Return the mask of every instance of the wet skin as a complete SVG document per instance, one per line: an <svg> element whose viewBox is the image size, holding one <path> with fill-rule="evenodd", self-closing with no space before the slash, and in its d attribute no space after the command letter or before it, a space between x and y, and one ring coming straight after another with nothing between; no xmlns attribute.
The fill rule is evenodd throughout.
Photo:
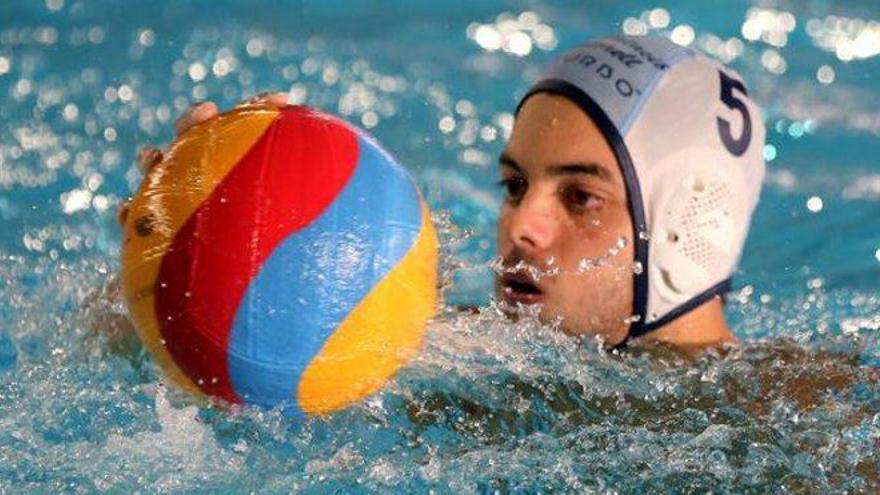
<svg viewBox="0 0 880 495"><path fill-rule="evenodd" d="M623 177L612 150L597 127L576 104L565 98L548 94L537 94L527 100L519 113L508 144L500 159L501 184L506 191L498 225L499 253L507 269L495 279L496 297L510 304L541 304L540 318L545 321L559 320L562 329L571 334L601 335L609 343L622 342L628 330L627 318L631 316L633 292L633 252L632 229ZM558 274L536 278L528 269L514 269L519 262L533 266L545 273L558 269ZM583 260L599 260L603 262L586 270L579 269ZM614 249L619 243L626 243L619 251Z"/></svg>

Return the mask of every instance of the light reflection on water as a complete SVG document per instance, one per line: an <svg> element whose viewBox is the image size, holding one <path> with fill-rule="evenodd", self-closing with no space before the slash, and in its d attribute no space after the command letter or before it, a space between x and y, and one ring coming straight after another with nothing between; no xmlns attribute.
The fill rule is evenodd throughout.
<svg viewBox="0 0 880 495"><path fill-rule="evenodd" d="M878 191L880 108L872 83L880 62L873 52L878 16L861 4L826 2L796 11L785 2L730 5L708 12L689 5L537 4L522 9L503 2L416 4L379 13L362 2L265 7L252 3L171 5L50 0L0 5L0 213L0 491L181 490L214 491L332 489L477 491L552 488L576 491L715 490L876 491L879 468L880 393L872 366L880 366ZM116 325L124 310L116 295L92 295L117 268L118 238L113 211L141 179L133 161L138 144L166 142L175 116L194 100L208 98L227 106L264 89L286 89L294 100L325 108L370 129L415 175L437 215L446 245L443 269L448 302L484 305L476 315L449 314L431 328L425 350L383 393L333 417L292 424L273 412L199 409L174 390L163 391L154 368L134 342L90 331ZM633 30L668 34L733 64L766 109L768 180L728 309L736 333L749 344L692 360L669 350L637 346L626 356L610 355L523 318L513 325L488 306L494 250L495 159L511 131L516 100L550 57L587 37Z"/></svg>

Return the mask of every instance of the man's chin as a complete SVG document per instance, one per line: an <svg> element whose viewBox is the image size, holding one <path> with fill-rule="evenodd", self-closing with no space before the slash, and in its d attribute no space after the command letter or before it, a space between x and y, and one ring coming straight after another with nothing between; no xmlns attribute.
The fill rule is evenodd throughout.
<svg viewBox="0 0 880 495"><path fill-rule="evenodd" d="M543 304L524 304L513 302L512 304L496 294L496 300L497 308L503 312L505 316L516 322L527 320L537 321L543 325L551 326L564 333L571 336L588 337L592 335L592 332L588 332L574 325L567 324L568 320L564 317L558 314L554 309Z"/></svg>
<svg viewBox="0 0 880 495"><path fill-rule="evenodd" d="M525 321L537 321L544 325L549 326L569 336L581 339L599 339L606 346L612 346L626 339L625 331L620 335L611 335L607 332L597 331L575 323L571 320L559 315L552 307L548 307L542 304L527 305L519 304L510 304L496 293L497 307L509 318L514 322Z"/></svg>
<svg viewBox="0 0 880 495"><path fill-rule="evenodd" d="M500 310L508 317L516 321L523 319L536 319L544 325L555 319L547 316L548 312L544 304L539 303L531 304L526 304L514 300L512 301L496 293L496 307Z"/></svg>

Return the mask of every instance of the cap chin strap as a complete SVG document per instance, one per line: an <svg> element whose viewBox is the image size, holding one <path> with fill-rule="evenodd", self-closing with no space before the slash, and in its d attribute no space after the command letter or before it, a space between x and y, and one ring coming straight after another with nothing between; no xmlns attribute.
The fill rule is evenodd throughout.
<svg viewBox="0 0 880 495"><path fill-rule="evenodd" d="M632 238L634 245L634 260L646 268L633 274L633 302L631 315L639 317L636 321L630 323L628 333L622 342L615 345L612 349L623 349L631 339L643 336L667 324L698 307L712 298L729 291L731 279L727 278L693 297L655 321L646 324L650 269L648 264L649 256L649 245L647 229L643 200L637 174L629 152L619 131L604 111L591 97L578 87L562 79L548 79L539 82L522 98L516 110L517 115L527 99L536 93L548 93L565 97L578 105L596 124L618 161L624 180L629 211L632 221Z"/></svg>

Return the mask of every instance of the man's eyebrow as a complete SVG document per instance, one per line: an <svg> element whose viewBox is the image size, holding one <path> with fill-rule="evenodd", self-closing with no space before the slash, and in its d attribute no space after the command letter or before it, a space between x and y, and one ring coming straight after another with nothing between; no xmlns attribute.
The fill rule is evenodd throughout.
<svg viewBox="0 0 880 495"><path fill-rule="evenodd" d="M506 166L513 169L518 172L522 172L521 166L511 157L506 153L502 153L499 158L499 164L502 166Z"/></svg>
<svg viewBox="0 0 880 495"><path fill-rule="evenodd" d="M555 176L576 175L581 174L593 176L606 181L613 181L613 176L608 169L594 162L588 162L584 163L576 163L552 165L547 168L548 175ZM500 165L508 167L517 172L522 172L522 167L511 157L503 152L499 158Z"/></svg>
<svg viewBox="0 0 880 495"><path fill-rule="evenodd" d="M591 162L587 163L577 163L557 165L553 165L548 168L548 174L553 176L566 175L572 175L583 174L593 176L605 181L612 181L612 176L608 169L596 163Z"/></svg>

